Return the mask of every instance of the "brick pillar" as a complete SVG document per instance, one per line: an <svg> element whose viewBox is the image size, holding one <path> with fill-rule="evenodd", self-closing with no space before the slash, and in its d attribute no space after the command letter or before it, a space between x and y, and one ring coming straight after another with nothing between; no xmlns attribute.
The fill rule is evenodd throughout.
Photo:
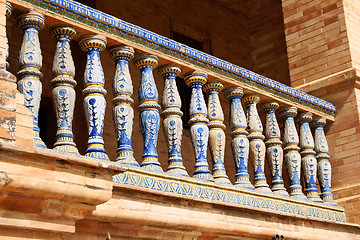
<svg viewBox="0 0 360 240"><path fill-rule="evenodd" d="M282 4L288 57L291 86L331 102L336 105L338 112L334 123L330 123L325 129L329 145L333 175L332 181L334 197L338 204L346 209L347 221L360 224L360 175L360 91L357 83L360 75L360 44L358 40L360 35L360 2L348 0L326 0L310 1L282 0Z"/></svg>
<svg viewBox="0 0 360 240"><path fill-rule="evenodd" d="M24 96L17 91L16 77L6 70L6 15L5 17L6 9L6 0L0 0L0 100L0 142L14 143L20 146L29 147L33 147L32 114L24 105Z"/></svg>

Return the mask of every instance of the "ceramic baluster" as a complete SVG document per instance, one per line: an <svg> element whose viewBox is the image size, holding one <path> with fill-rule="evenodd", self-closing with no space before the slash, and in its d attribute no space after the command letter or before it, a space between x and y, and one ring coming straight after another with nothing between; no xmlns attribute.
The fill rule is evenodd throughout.
<svg viewBox="0 0 360 240"><path fill-rule="evenodd" d="M134 59L134 63L139 69L141 73L141 79L139 91L139 100L140 104L139 108L140 114L140 126L143 138L144 144L144 151L141 166L148 170L161 172L163 171L158 160L157 145L158 134L160 122L160 116L159 114L160 106L158 103L158 93L153 75L153 69L157 66L158 62L158 58L153 55L140 55Z"/></svg>
<svg viewBox="0 0 360 240"><path fill-rule="evenodd" d="M127 46L118 46L110 49L110 56L115 62L115 73L113 83L113 99L112 101L114 105L113 110L113 118L115 131L117 138L117 162L127 165L134 166L139 166L134 157L133 158L132 138L134 111L131 105L134 102L132 98L133 90L132 81L129 70L129 61L133 59L134 55L134 48Z"/></svg>
<svg viewBox="0 0 360 240"><path fill-rule="evenodd" d="M6 14L5 12L6 18L10 16L12 13L12 7L11 3L7 2L6 3ZM7 59L9 55L9 46L8 42L7 33L5 37L6 45L6 49L5 58ZM6 68L9 68L9 64L6 60Z"/></svg>
<svg viewBox="0 0 360 240"><path fill-rule="evenodd" d="M207 157L207 150L209 134L209 130L207 125L209 121L206 116L207 116L207 110L204 97L202 90L203 85L207 82L207 75L204 73L194 71L185 77L185 81L187 85L191 87L192 90L190 108L190 118L189 122L190 126L190 133L193 147L195 154L195 165L194 178L201 179L209 181L214 181L208 166Z"/></svg>
<svg viewBox="0 0 360 240"><path fill-rule="evenodd" d="M267 183L264 171L265 157L265 153L266 149L264 141L263 128L257 109L257 104L260 99L258 96L252 95L248 95L243 97L242 101L246 109L247 117L247 129L246 129L249 133L248 137L249 141L249 159L253 162L255 174L254 175L254 185L255 189L259 191L264 192L270 193L271 191Z"/></svg>
<svg viewBox="0 0 360 240"><path fill-rule="evenodd" d="M107 43L106 38L99 35L84 37L79 43L83 51L87 52L87 61L84 76L84 85L85 87L82 92L84 96L84 107L87 123L89 136L88 141L88 145L85 156L108 160L108 157L104 148L103 133L104 120L106 104L105 98L106 92L104 85L105 82L103 70L100 59L100 52L105 48Z"/></svg>
<svg viewBox="0 0 360 240"><path fill-rule="evenodd" d="M309 123L312 119L312 114L308 112L304 113L300 113L298 117L298 121L300 126L300 146L301 150L300 152L302 159L302 169L304 177L305 183L305 193L308 199L314 202L323 202L318 195L318 191L316 186L317 172L317 161L315 157L314 144L314 140L311 132Z"/></svg>
<svg viewBox="0 0 360 240"><path fill-rule="evenodd" d="M284 128L283 145L285 154L284 159L290 181L290 196L298 199L305 200L307 199L302 192L302 187L300 183L301 165L301 156L299 152L300 148L298 147L299 141L299 137L296 128L294 118L297 114L297 107L287 107L280 110L280 115L284 121Z"/></svg>
<svg viewBox="0 0 360 240"><path fill-rule="evenodd" d="M246 131L247 123L244 111L241 104L241 98L243 95L243 89L240 87L236 87L225 90L225 96L230 102L230 124L231 130L232 144L231 142L233 156L235 163L236 170L235 181L235 187L249 189L255 189L249 180L248 167L249 144L249 140L247 138L248 132Z"/></svg>
<svg viewBox="0 0 360 240"><path fill-rule="evenodd" d="M77 84L74 79L75 73L75 69L70 47L70 40L74 37L76 33L74 29L70 27L58 27L51 30L51 34L57 42L53 64L53 74L55 78L51 82L53 87L52 96L57 118L57 125L56 142L54 145L54 149L58 151L76 154L80 154L79 153L73 140L72 124L75 102L76 94L74 88Z"/></svg>
<svg viewBox="0 0 360 240"><path fill-rule="evenodd" d="M223 122L224 120L224 116L220 102L219 96L219 92L223 89L223 84L219 82L211 82L213 83L208 83L204 86L204 90L208 93L208 114L207 114L209 121L208 125L209 129L209 145L212 158L213 162L213 169L212 173L215 183L223 185L231 185L231 183L227 176L224 164L225 146L225 131L224 133L225 126Z"/></svg>
<svg viewBox="0 0 360 240"><path fill-rule="evenodd" d="M179 93L176 84L176 78L181 71L180 68L174 65L166 65L159 69L159 72L165 81L165 84L162 97L162 108L163 110L161 115L163 119L163 129L168 148L168 168L167 172L173 175L184 176L189 176L185 169L181 153L181 143L183 131L183 123L181 118L183 114L181 110L181 101Z"/></svg>
<svg viewBox="0 0 360 240"><path fill-rule="evenodd" d="M29 12L29 13L21 15L17 18L17 24L24 32L22 45L19 54L19 66L20 70L18 72L18 91L24 95L24 105L29 109L30 109L33 115L33 136L34 146L37 147L46 148L45 144L40 137L40 130L38 126L38 118L42 89L42 84L40 80L43 76L40 70L42 66L42 58L38 33L40 29L44 27L44 18L42 14L35 12Z"/></svg>
<svg viewBox="0 0 360 240"><path fill-rule="evenodd" d="M283 156L282 142L280 139L280 129L276 117L275 112L278 108L279 104L275 102L271 102L265 103L262 107L265 112L266 116L265 115L266 120L265 125L265 137L266 153L267 159L269 163L272 177L271 188L274 193L282 195L289 196L285 188L282 176Z"/></svg>
<svg viewBox="0 0 360 240"><path fill-rule="evenodd" d="M316 158L318 162L318 176L321 192L321 196L323 200L324 204L332 206L338 206L334 200L333 195L331 191L331 165L329 161L330 156L328 155L329 149L328 145L323 128L326 124L326 118L316 118L311 122L311 126L314 132L315 147L314 149L316 153Z"/></svg>

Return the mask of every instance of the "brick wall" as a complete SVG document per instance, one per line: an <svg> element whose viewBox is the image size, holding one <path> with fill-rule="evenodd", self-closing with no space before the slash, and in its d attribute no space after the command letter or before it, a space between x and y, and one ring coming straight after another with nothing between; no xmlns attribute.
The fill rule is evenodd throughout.
<svg viewBox="0 0 360 240"><path fill-rule="evenodd" d="M289 72L286 46L284 30L283 14L282 13L281 0L255 0L251 1L248 1L247 7L248 11L249 27L249 33L251 48L251 70L285 84L289 85Z"/></svg>
<svg viewBox="0 0 360 240"><path fill-rule="evenodd" d="M283 0L282 3L284 17L286 40L290 73L290 78L291 86L296 87L352 67L351 62L349 46L345 24L345 19L342 1L336 0L300 1L290 0Z"/></svg>

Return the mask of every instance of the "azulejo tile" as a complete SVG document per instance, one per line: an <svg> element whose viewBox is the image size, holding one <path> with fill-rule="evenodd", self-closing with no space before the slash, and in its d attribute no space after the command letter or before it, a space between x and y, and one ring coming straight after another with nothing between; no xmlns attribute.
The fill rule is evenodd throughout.
<svg viewBox="0 0 360 240"><path fill-rule="evenodd" d="M340 222L345 222L345 216L342 209L327 208L326 206L320 206L309 203L296 202L279 198L272 198L272 196L248 192L242 192L235 188L234 189L222 188L215 185L211 186L195 180L191 181L188 181L180 179L172 179L171 177L161 174L156 176L142 172L141 173L129 171L113 176L113 181L121 186L132 186L136 188L140 191L143 190L150 189L159 194L169 193L169 192L180 197L190 197L197 201L215 202L213 204L230 203L241 208L242 207L248 206L265 211L269 210L281 213L292 214L300 216L317 218L322 220Z"/></svg>

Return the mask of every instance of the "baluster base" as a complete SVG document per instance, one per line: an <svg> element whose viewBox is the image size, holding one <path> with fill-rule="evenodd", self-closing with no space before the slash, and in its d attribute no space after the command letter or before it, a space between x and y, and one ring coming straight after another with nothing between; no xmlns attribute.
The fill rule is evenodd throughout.
<svg viewBox="0 0 360 240"><path fill-rule="evenodd" d="M102 152L88 152L84 155L87 157L96 158L106 160L110 160L107 154Z"/></svg>
<svg viewBox="0 0 360 240"><path fill-rule="evenodd" d="M169 161L169 165L167 171L168 174L176 176L182 176L189 177L189 175L186 170L184 166L183 165L182 158L181 161L177 160L171 160Z"/></svg>
<svg viewBox="0 0 360 240"><path fill-rule="evenodd" d="M189 177L189 175L185 169L179 168L175 168L167 170L167 173L174 176L187 177Z"/></svg>
<svg viewBox="0 0 360 240"><path fill-rule="evenodd" d="M251 183L249 179L249 176L245 176L241 177L236 177L236 181L234 185L234 187L239 188L254 190L255 190L255 188Z"/></svg>
<svg viewBox="0 0 360 240"><path fill-rule="evenodd" d="M289 196L288 191L287 193L285 186L284 188L283 180L281 179L275 179L277 180L273 180L271 190L276 194L285 196Z"/></svg>
<svg viewBox="0 0 360 240"><path fill-rule="evenodd" d="M142 168L148 171L157 172L163 173L164 172L162 168L161 167L160 163L158 162L158 158L154 157L146 157L148 158L143 158L143 162L140 165Z"/></svg>
<svg viewBox="0 0 360 240"><path fill-rule="evenodd" d="M313 202L319 203L323 203L323 201L319 196L317 192L318 191L313 191L309 192L305 191L306 192L306 196L308 199L309 200Z"/></svg>
<svg viewBox="0 0 360 240"><path fill-rule="evenodd" d="M214 180L215 184L228 186L232 186L232 184L228 178L226 177L214 177Z"/></svg>
<svg viewBox="0 0 360 240"><path fill-rule="evenodd" d="M204 180L206 181L215 182L215 180L211 174L209 173L194 173L194 176L192 176L196 179Z"/></svg>
<svg viewBox="0 0 360 240"><path fill-rule="evenodd" d="M116 160L117 163L124 165L140 167L140 166L137 161L136 161L134 157L130 156L118 156Z"/></svg>
<svg viewBox="0 0 360 240"><path fill-rule="evenodd" d="M35 130L33 130L33 145L34 147L43 148L47 148L47 147L41 138L40 139L39 132Z"/></svg>
<svg viewBox="0 0 360 240"><path fill-rule="evenodd" d="M323 196L322 194L323 203L326 205L335 207L339 207L337 203L334 200L332 194L330 195Z"/></svg>
<svg viewBox="0 0 360 240"><path fill-rule="evenodd" d="M56 143L55 142L53 150L54 149L56 151L68 153L75 154L79 155L79 151L78 150L75 146L75 143L74 145L61 143Z"/></svg>
<svg viewBox="0 0 360 240"><path fill-rule="evenodd" d="M302 193L302 189L300 185L300 188L291 188L290 186L290 197L295 199L302 200L308 200L306 196Z"/></svg>

